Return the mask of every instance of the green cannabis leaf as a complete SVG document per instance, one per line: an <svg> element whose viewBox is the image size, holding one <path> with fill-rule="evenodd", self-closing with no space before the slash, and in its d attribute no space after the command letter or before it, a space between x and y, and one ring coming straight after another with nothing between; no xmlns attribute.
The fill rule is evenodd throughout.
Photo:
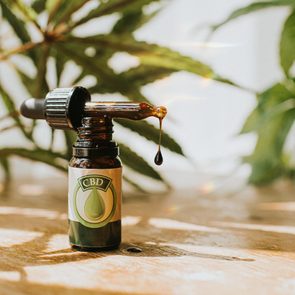
<svg viewBox="0 0 295 295"><path fill-rule="evenodd" d="M251 156L245 157L245 161L251 164L252 171L249 179L250 183L258 185L266 184L282 176L294 178L294 168L290 162L290 158L284 150L285 143L295 120L295 83L290 70L295 60L295 54L294 50L295 44L295 0L275 0L271 1L259 1L233 11L225 20L211 27L214 32L225 24L237 18L259 10L282 6L290 6L291 12L283 26L280 43L280 63L285 79L276 83L272 86L261 93L257 95L257 105L247 118L241 131L243 133L254 132L257 136L257 140L255 148Z"/></svg>
<svg viewBox="0 0 295 295"><path fill-rule="evenodd" d="M236 84L216 74L212 68L198 60L188 57L168 48L146 42L136 40L133 32L151 20L161 9L161 4L158 10L146 14L144 7L154 2L163 3L159 0L95 0L97 6L78 18L76 17L90 0L39 0L31 1L31 5L21 0L1 0L0 4L3 20L10 26L14 38L18 39L19 45L11 48L1 47L0 52L0 62L6 62L18 75L23 86L32 97L41 98L45 96L49 89L47 74L49 65L55 68L55 85L49 87L65 87L62 77L66 66L70 62L76 64L80 69L80 73L70 84L83 86L83 79L87 76L94 76L97 80L97 84L89 89L92 94L99 93L119 93L131 100L144 101L149 101L142 93L141 88L147 84L168 76L176 71L187 71L205 78L213 79L229 85ZM9 165L9 157L17 156L43 162L62 170L66 170L66 159L70 159L72 145L75 139L75 133L64 131L65 146L64 151L60 153L54 151L55 132L51 132L51 142L47 149L41 149L33 135L38 122L34 122L28 127L19 116L15 102L16 98L5 90L4 85L0 85L0 93L2 101L7 112L7 120L13 119L14 123L10 128L18 128L29 144L30 149L21 149L13 147L0 150L1 159L0 164L8 178L10 174ZM146 176L166 183L162 176L148 163L139 155L134 152L125 142L121 147L121 156L123 163L133 170ZM120 16L109 33L84 37L77 37L74 33L75 29L88 22L115 13ZM109 60L116 52L126 52L138 58L139 62L138 66L117 75L109 65ZM146 122L133 122L117 119L117 123L157 144L159 130ZM162 136L162 142L164 147L177 154L184 156L181 146L168 134L164 132ZM35 69L35 76L29 76L21 65L12 58L17 55L22 56L29 60ZM137 189L139 184L134 184L127 175L123 178ZM38 42L33 35L33 31L39 35ZM92 51L91 57L87 52L90 47ZM47 20L44 24L44 15Z"/></svg>
<svg viewBox="0 0 295 295"><path fill-rule="evenodd" d="M293 11L287 19L284 25L281 37L280 46L280 56L281 66L284 71L285 74L288 78L290 75L290 69L292 66L294 62L295 58L295 54L294 50L295 46L295 12Z"/></svg>
<svg viewBox="0 0 295 295"><path fill-rule="evenodd" d="M214 31L233 20L240 17L251 13L269 8L276 7L285 6L289 6L295 8L295 2L292 0L269 0L264 1L257 1L255 2L238 9L234 10L226 19L219 23L211 26L211 29Z"/></svg>
<svg viewBox="0 0 295 295"><path fill-rule="evenodd" d="M262 184L267 183L286 173L283 153L283 149L286 138L295 119L295 100L294 95L290 92L281 84L275 85L258 96L258 106L249 117L244 126L243 131L248 132L255 131L258 137L255 149L252 155L246 158L246 161L252 165L252 172L250 178L250 182L257 184Z"/></svg>

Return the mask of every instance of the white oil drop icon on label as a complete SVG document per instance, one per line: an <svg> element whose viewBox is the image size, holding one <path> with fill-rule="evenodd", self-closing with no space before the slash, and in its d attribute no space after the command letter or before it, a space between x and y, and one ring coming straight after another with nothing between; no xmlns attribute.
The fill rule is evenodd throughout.
<svg viewBox="0 0 295 295"><path fill-rule="evenodd" d="M103 216L103 215L105 211L105 205L102 197L95 187L93 187L85 203L84 211L86 215L89 219L97 219Z"/></svg>

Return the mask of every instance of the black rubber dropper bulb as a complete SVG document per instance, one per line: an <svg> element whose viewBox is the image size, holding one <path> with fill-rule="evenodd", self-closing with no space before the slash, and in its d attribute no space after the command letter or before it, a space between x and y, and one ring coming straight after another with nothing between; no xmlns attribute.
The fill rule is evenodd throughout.
<svg viewBox="0 0 295 295"><path fill-rule="evenodd" d="M38 99L30 98L32 99L27 99L21 106L20 111L23 116L28 118L35 119L45 119L44 106L44 100L42 99Z"/></svg>

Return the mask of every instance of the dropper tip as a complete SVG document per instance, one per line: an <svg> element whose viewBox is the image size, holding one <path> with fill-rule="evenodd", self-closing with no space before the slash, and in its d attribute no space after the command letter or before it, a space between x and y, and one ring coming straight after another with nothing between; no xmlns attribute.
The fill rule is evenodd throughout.
<svg viewBox="0 0 295 295"><path fill-rule="evenodd" d="M166 116L167 112L167 108L163 106L158 106L160 107L156 107L155 110L155 115L160 119L162 119Z"/></svg>

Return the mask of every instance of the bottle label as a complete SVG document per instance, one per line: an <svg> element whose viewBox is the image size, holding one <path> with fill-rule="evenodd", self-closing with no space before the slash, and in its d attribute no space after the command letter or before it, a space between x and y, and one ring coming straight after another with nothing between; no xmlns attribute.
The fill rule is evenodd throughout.
<svg viewBox="0 0 295 295"><path fill-rule="evenodd" d="M107 223L119 220L121 219L121 196L122 168L106 169L85 169L69 167L69 183L68 208L69 220L79 222L85 226L91 228L97 228L105 226Z"/></svg>

